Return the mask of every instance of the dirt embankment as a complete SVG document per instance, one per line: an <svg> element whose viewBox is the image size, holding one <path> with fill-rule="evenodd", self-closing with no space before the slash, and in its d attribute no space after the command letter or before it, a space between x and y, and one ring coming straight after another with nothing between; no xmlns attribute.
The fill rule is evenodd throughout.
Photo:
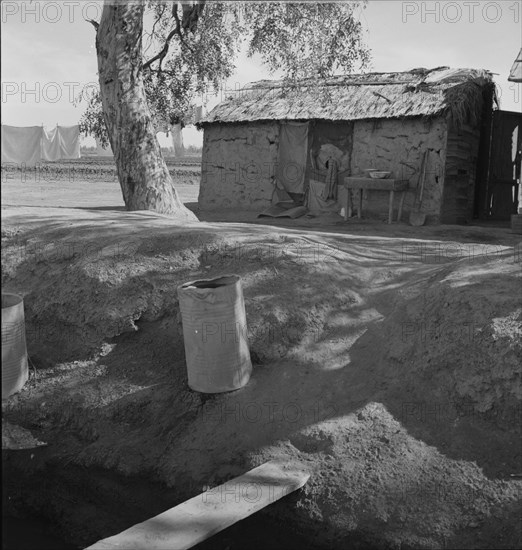
<svg viewBox="0 0 522 550"><path fill-rule="evenodd" d="M347 544L363 548L519 547L522 542L519 521L521 482L511 474L520 474L521 340L520 258L513 241L501 234L490 254L433 260L410 252L421 246L440 246L439 239L378 238L363 234L332 234L241 224L201 224L180 228L164 217L148 214L54 211L45 216L31 211L10 214L4 227L3 286L24 294L30 353L38 376L4 406L5 419L27 428L48 445L18 463L4 453L7 468L25 479L22 489L11 482L7 495L11 508L26 504L58 521L79 546L107 536L274 457L299 459L308 465L313 474L305 489L263 512L263 523L282 515L286 527L305 534L310 547L340 548ZM187 280L235 272L243 279L254 374L248 386L236 392L206 397L187 388L176 287ZM159 496L154 505L144 482L137 491L129 487L145 477ZM475 246L463 232L459 247ZM218 537L215 549L234 544ZM63 504L76 491L75 506Z"/></svg>

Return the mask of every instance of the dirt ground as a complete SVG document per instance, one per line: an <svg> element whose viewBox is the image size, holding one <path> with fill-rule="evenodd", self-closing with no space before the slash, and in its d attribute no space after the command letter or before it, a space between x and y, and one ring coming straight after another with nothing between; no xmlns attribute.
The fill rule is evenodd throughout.
<svg viewBox="0 0 522 550"><path fill-rule="evenodd" d="M248 212L200 214L203 223L180 226L164 215L124 212L117 191L99 182L88 191L82 182L53 183L39 191L3 180L2 288L24 295L29 355L37 370L23 390L3 404L3 419L24 428L45 445L24 451L4 451L4 503L12 513L34 512L55 522L64 538L81 547L107 537L272 458L303 461L313 474L304 488L200 548L244 548L247 539L252 548L484 548L522 547L521 510L522 311L520 238L505 227L480 227L387 225L378 220L344 221L339 217L287 220L274 225ZM254 374L246 388L225 394L202 395L188 389L176 286L182 282L235 272L242 277ZM198 187L187 185L192 194L181 195L192 204Z"/></svg>

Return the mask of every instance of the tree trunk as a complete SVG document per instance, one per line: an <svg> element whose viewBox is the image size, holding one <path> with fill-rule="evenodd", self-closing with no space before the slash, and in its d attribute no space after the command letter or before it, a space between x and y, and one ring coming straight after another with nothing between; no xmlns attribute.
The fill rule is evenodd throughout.
<svg viewBox="0 0 522 550"><path fill-rule="evenodd" d="M183 205L176 192L157 139L146 97L142 72L142 40L144 0L106 0L97 32L96 41L100 87L104 116L116 164L118 176L127 210L151 210L164 214L168 214L185 221L197 220L194 214Z"/></svg>
<svg viewBox="0 0 522 550"><path fill-rule="evenodd" d="M185 156L185 152L181 124L172 124L170 128L172 142L173 146L174 156L176 158L181 158Z"/></svg>

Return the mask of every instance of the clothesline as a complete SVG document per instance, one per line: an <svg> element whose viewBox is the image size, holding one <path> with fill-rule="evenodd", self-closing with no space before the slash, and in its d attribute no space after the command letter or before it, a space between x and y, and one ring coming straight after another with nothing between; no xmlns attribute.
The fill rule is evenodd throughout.
<svg viewBox="0 0 522 550"><path fill-rule="evenodd" d="M34 166L41 161L51 161L80 158L80 133L78 125L48 127L40 126L18 127L1 124L1 162L24 164L28 167Z"/></svg>

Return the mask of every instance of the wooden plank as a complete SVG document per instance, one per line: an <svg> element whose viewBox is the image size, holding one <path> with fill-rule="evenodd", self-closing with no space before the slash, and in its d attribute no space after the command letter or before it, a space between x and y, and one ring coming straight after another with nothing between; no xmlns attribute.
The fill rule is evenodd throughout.
<svg viewBox="0 0 522 550"><path fill-rule="evenodd" d="M368 190L399 191L403 191L407 189L409 185L409 180L382 179L378 179L359 177L346 177L344 180L344 187L348 189L364 189Z"/></svg>
<svg viewBox="0 0 522 550"><path fill-rule="evenodd" d="M258 511L288 494L304 486L310 476L300 464L270 461L226 483L199 495L144 522L136 525L116 535L99 541L85 550L182 550L190 548L226 528Z"/></svg>

